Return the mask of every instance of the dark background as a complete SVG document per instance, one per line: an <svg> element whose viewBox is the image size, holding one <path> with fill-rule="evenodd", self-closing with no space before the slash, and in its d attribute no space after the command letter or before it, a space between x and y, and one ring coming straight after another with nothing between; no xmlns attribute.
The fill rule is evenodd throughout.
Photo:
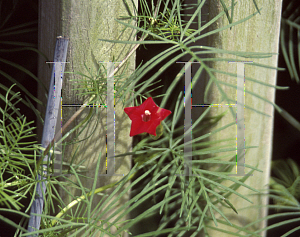
<svg viewBox="0 0 300 237"><path fill-rule="evenodd" d="M4 41L17 42L24 42L34 44L37 50L38 36L38 0L23 0L19 1L11 0L0 0L0 25L2 26L0 29L0 59L4 59L20 65L24 67L35 75L37 75L37 61L38 57L37 53L30 50L11 52L2 51L9 49L19 49L25 46L9 45L2 42ZM3 71L22 84L33 96L37 97L37 82L25 73L11 66L0 61L0 70ZM12 227L0 220L0 237L8 237L13 236L16 230ZM29 108L20 103L19 102L20 109L20 113L26 115L27 121L36 121L35 115ZM0 211L0 215L12 220L16 223L19 223L20 219L19 217L6 212ZM0 74L0 83L9 88L13 83ZM21 26L23 23L33 22L33 24L12 30L5 31L13 27ZM29 204L29 198L25 199L20 202L24 205L23 212ZM14 86L12 91L16 92L20 91L23 99L25 94L25 93L16 86ZM0 99L0 105L2 109L5 105L4 100ZM6 95L6 91L0 88L0 93L5 96ZM11 12L13 12L6 23L2 25ZM15 31L21 31L17 34L9 34ZM36 106L35 102L31 100L34 106ZM7 173L3 178L7 179ZM0 208L6 208L6 207L0 205ZM21 33L27 29L28 32Z"/></svg>
<svg viewBox="0 0 300 237"><path fill-rule="evenodd" d="M21 65L36 75L37 75L37 53L30 51L23 51L12 53L3 52L2 49L15 48L19 48L16 46L9 46L1 42L8 41L27 42L37 45L38 33L37 29L38 11L38 0L23 0L19 1L11 0L0 1L0 24L2 24L5 18L10 11L15 9L10 19L0 28L0 32L14 26L29 22L36 21L30 28L36 28L29 32L16 35L4 35L0 34L0 59L3 58ZM300 165L300 133L275 111L274 126L273 155L272 159L274 160L291 158ZM276 90L276 104L283 108L297 120L300 121L300 85L291 79L287 70L283 72L278 71L277 85L282 86L289 86L290 90ZM5 72L18 81L35 96L37 96L37 82L27 75L19 70L0 61L0 70ZM280 236L289 230L299 225L297 224L293 225L287 225L268 232L268 236ZM161 48L155 47L143 51L142 48L137 53L137 63L140 59L141 55L146 55L150 58L162 50ZM0 219L0 236L13 236L15 229L4 224ZM21 113L27 117L27 121L36 120L34 113L30 111L27 107L21 109ZM12 86L11 82L0 74L0 83L8 87ZM282 55L282 51L280 50L278 67L282 67L287 68ZM0 214L18 223L19 219L1 211ZM283 10L285 9L289 0L283 0ZM0 88L0 94L5 95L6 91ZM3 109L4 103L1 99L0 105ZM272 224L280 219L276 219L268 224ZM298 5L295 0L294 11ZM299 230L298 233L292 236L299 236ZM14 87L14 91L17 91L17 87ZM24 199L24 205L28 205ZM20 90L22 95L26 94ZM5 208L2 205L0 208ZM36 104L32 101L35 106Z"/></svg>

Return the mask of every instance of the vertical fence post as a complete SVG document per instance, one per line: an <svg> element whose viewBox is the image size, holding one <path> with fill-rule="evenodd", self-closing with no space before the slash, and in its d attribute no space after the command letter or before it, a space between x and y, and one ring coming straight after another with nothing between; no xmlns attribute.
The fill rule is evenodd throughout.
<svg viewBox="0 0 300 237"><path fill-rule="evenodd" d="M57 122L58 117L58 113L60 105L61 95L61 90L64 71L67 52L68 43L68 39L60 36L56 38L56 42L53 65L49 89L48 98L43 131L42 139L41 143L43 148L47 148L51 142L55 135L55 130ZM46 181L45 181L47 173L47 166L45 165L41 165L43 177L38 173L37 178L38 182L35 188L35 199L31 207L30 216L28 227L28 231L32 232L40 229L41 215L43 210L45 194L46 186ZM48 155L45 155L43 161L44 162L48 162Z"/></svg>

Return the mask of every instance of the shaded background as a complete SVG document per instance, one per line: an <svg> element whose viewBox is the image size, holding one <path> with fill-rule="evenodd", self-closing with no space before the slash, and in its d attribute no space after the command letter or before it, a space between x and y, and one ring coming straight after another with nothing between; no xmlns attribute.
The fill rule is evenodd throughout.
<svg viewBox="0 0 300 237"><path fill-rule="evenodd" d="M37 29L38 13L38 0L0 0L0 59L5 59L21 65L37 76L37 60L38 54L32 51L27 50L14 52L8 52L2 51L7 49L18 48L18 46L5 44L4 41L21 42L26 42L37 46L38 33ZM300 166L300 133L275 111L274 126L273 153L272 158L274 160L292 158ZM297 120L300 121L300 85L290 78L289 71L278 71L277 86L289 86L290 90L276 90L276 104L283 108ZM25 73L0 61L0 70L8 74L24 86L33 96L37 97L37 82ZM147 45L148 51L141 47L137 52L137 66L142 58L145 61L163 50L161 47ZM279 236L299 225L295 224L277 228L268 232L268 236ZM14 236L15 229L5 224L0 220L0 236ZM29 26L19 28L20 33L11 35L5 33L7 29L29 22L36 22ZM26 116L28 121L36 120L34 113L29 110L28 107L21 107L20 112ZM0 74L0 83L9 88L13 83ZM0 211L0 214L18 223L20 219L19 218ZM287 68L280 48L279 62L278 67L282 67ZM177 64L172 70L175 76L182 66ZM300 3L295 0L292 10L299 9ZM283 11L291 1L283 0ZM171 76L170 71L160 77L169 77L170 79L175 77ZM10 12L14 12L4 25L3 24ZM274 219L273 221L269 221L269 225L274 223L283 219ZM0 88L0 94L5 95L6 91ZM0 103L1 109L5 104L1 99ZM28 204L25 199L22 204L26 207ZM161 99L157 99L156 104L160 104ZM163 88L159 93L165 92L166 88ZM300 10L296 10L296 14L300 15ZM20 90L22 97L25 93ZM296 65L298 65L298 58L296 58ZM32 104L36 106L35 102L31 100ZM299 236L299 233L290 236ZM16 86L13 91L18 91ZM295 37L295 42L297 45L297 38ZM180 91L184 88L176 88ZM29 30L22 32L25 28ZM1 209L6 207L0 206Z"/></svg>
<svg viewBox="0 0 300 237"><path fill-rule="evenodd" d="M31 47L37 48L38 36L38 0L24 0L20 1L12 0L0 0L0 70L9 75L24 86L33 96L37 97L37 82L31 77L18 69L7 64L1 60L4 59L13 62L22 66L37 76L37 63L38 55L36 52L29 50L15 51L5 51L11 49L20 49L25 46L11 45L4 42L24 42L29 43ZM0 218L0 237L7 237L14 236L15 229L5 223ZM20 106L20 113L25 115L27 121L36 121L35 114L30 109L20 102L18 105ZM21 218L10 213L0 211L0 215L1 215L13 221L18 224ZM13 83L1 74L0 75L0 83L9 88ZM25 206L20 210L25 211L29 204L29 198L22 199L21 203ZM22 99L24 97L25 93L16 86L14 86L12 90L16 92L20 91ZM5 96L7 91L0 87L0 93ZM0 99L0 104L1 108L4 108L5 102ZM4 174L4 179L8 178L8 174ZM6 206L0 204L0 208L6 208ZM31 101L35 107L36 105L35 101L31 100ZM30 22L33 23L28 25L22 25ZM36 129L32 132L36 133Z"/></svg>

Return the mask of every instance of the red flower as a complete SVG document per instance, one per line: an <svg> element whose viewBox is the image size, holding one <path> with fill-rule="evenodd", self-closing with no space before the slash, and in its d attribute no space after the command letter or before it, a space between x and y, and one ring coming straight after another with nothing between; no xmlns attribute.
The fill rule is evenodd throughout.
<svg viewBox="0 0 300 237"><path fill-rule="evenodd" d="M161 108L156 105L151 97L149 97L140 106L130 107L124 108L125 113L127 114L132 121L131 127L130 136L134 136L145 132L153 135L156 136L156 129L157 127L161 122L163 120L170 114L172 113L171 111Z"/></svg>

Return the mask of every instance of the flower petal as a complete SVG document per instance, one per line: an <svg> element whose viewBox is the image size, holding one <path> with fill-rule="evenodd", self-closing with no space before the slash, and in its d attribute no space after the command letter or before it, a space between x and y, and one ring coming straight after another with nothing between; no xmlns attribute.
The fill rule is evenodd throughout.
<svg viewBox="0 0 300 237"><path fill-rule="evenodd" d="M156 105L151 97L148 97L140 106L130 107L124 108L125 113L127 114L132 121L131 127L130 136L134 136L145 132L153 135L156 136L156 128L161 122L163 120L169 115L173 112L170 111L162 108L160 108ZM144 121L143 118L146 115L148 115L151 114L151 118Z"/></svg>

